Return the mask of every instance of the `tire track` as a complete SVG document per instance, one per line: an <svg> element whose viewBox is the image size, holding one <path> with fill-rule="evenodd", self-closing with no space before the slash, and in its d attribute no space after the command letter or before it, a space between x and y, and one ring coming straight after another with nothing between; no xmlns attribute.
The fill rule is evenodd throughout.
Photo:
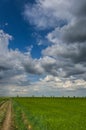
<svg viewBox="0 0 86 130"><path fill-rule="evenodd" d="M6 114L5 119L2 125L1 130L13 130L12 127L12 104L10 100L8 103L7 111Z"/></svg>

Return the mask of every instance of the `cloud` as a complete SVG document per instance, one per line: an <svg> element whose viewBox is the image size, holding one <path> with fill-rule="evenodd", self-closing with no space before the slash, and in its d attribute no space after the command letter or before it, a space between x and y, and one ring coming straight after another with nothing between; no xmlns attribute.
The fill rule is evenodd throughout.
<svg viewBox="0 0 86 130"><path fill-rule="evenodd" d="M86 27L86 1L84 0L71 0L73 1L65 0L54 0L50 2L49 0L36 0L36 2L32 4L25 4L23 15L24 17L30 24L35 25L36 28L44 31L47 32L47 29L52 30L45 37L51 44L47 45L46 49L42 50L42 57L38 59L33 59L31 55L31 49L28 49L28 51L24 53L20 52L18 49L14 50L8 48L9 44L12 39L11 35L7 34L2 30L0 30L0 88L2 92L6 94L6 93L7 87L10 92L7 92L8 94L11 93L23 95L33 94L40 95L44 94L48 95L68 95L68 93L71 95L75 94L78 95L85 95L86 85Z"/></svg>
<svg viewBox="0 0 86 130"><path fill-rule="evenodd" d="M45 56L52 56L52 58L53 58L57 61L55 62L57 63L53 64L57 66L53 69L56 69L54 70L57 74L57 75L65 77L75 76L76 77L78 75L82 75L83 73L83 76L86 72L86 65L85 67L86 62L85 51L86 53L85 49L86 51L85 43L83 43L79 45L76 43L77 44L72 44L66 45L68 44L59 43L61 44L56 44L46 48L46 49L42 51L42 54Z"/></svg>
<svg viewBox="0 0 86 130"><path fill-rule="evenodd" d="M55 59L48 56L45 56L45 57L38 59L31 59L29 63L28 59L23 63L24 65L25 71L34 75L35 74L40 75L44 74L51 73L55 75L57 73L56 70L57 65L56 64L56 60Z"/></svg>
<svg viewBox="0 0 86 130"><path fill-rule="evenodd" d="M66 1L62 0L54 0L50 2L49 0L36 0L36 3L32 4L33 5L27 4L25 6L24 15L26 19L27 20L32 24L36 25L38 27L44 29L42 28L54 27L59 26L62 20L64 24L67 21L72 21L76 19L84 18L86 15L86 1L84 0L80 1L82 0L75 0L77 1L71 0L73 1L65 0ZM77 6L77 7L75 6L76 4Z"/></svg>
<svg viewBox="0 0 86 130"><path fill-rule="evenodd" d="M15 85L16 83L15 77L19 75L23 75L24 73L24 68L22 64L23 61L24 63L24 59L25 59L29 58L27 59L30 60L30 56L20 52L19 50L13 50L8 48L9 44L9 40L13 39L11 38L13 37L5 33L4 32L3 30L0 30L0 84L5 84L6 86L7 82L9 84L11 83L12 85L12 81Z"/></svg>
<svg viewBox="0 0 86 130"><path fill-rule="evenodd" d="M86 19L79 19L81 20L77 20L76 22L69 24L69 25L62 28L60 33L61 33L62 36L61 37L64 42L70 43L79 42L80 43L81 42L85 42L86 40L86 28L85 30L86 23Z"/></svg>
<svg viewBox="0 0 86 130"><path fill-rule="evenodd" d="M65 0L68 2L53 0L51 3L49 0L36 0L36 4L30 5L31 4L27 4L26 3L24 12L23 14L26 20L30 22L30 23L35 25L39 28L43 29L44 28L48 28L57 26L57 22L59 25L62 19L64 24L66 21L64 19L68 17L68 15L71 16L67 13L69 13L67 10L66 5L67 7L69 2L67 1L69 0Z"/></svg>
<svg viewBox="0 0 86 130"><path fill-rule="evenodd" d="M47 22L47 24L45 24L44 29L47 29L47 27L52 27L53 25L53 27L52 31L48 33L47 38L52 44L52 45L43 50L42 53L44 57L46 56L51 57L54 59L56 59L56 63L52 65L54 69L55 74L60 76L67 77L69 76L80 77L80 75L84 78L86 73L85 68L86 70L86 65L85 67L86 61L86 56L85 58L86 52L86 31L85 27L86 19L86 14L85 10L86 4L85 0L81 1L74 1L74 0L69 2L68 0L65 1L65 2L62 0L57 1L55 0L50 3L49 0L39 0L35 3L37 4L32 5L32 9L36 9L38 11L39 7L40 9L40 15L41 17L39 19L39 12L34 18L33 11L29 13L33 15L33 19L30 16L30 20L34 20L33 21L32 24L34 24L38 27L43 27L39 25L39 21L38 20L36 25L35 20L35 19L39 20L43 18L44 17ZM47 21L50 20L54 20L55 22L55 19L61 22L62 21L67 21L67 23L62 26L60 26L58 22L52 24L52 26L51 26L51 22ZM24 10L28 13L29 9L29 5L27 5L28 8ZM48 73L52 74L54 74L49 71L53 70L53 69L49 69ZM51 18L47 17L47 12L50 17ZM25 15L27 16L28 19L29 17L29 15ZM75 6L77 3L77 7ZM50 66L46 67L49 68L49 67Z"/></svg>
<svg viewBox="0 0 86 130"><path fill-rule="evenodd" d="M48 37L51 36L53 41L54 42L59 39L67 43L80 42L85 42L86 40L86 28L85 30L86 22L86 1L84 0L80 1L82 0L77 1L79 0L74 1L76 0L68 1L69 0L62 1L64 0L54 0L51 2L48 0L36 0L36 3L32 4L33 5L27 4L25 5L24 16L28 22L29 21L32 24L37 25L35 26L41 29L52 28L53 26L54 31L51 32L53 33L49 33ZM76 4L77 6L77 7L75 6Z"/></svg>
<svg viewBox="0 0 86 130"><path fill-rule="evenodd" d="M77 42L82 43L80 42L85 42L86 40L86 28L85 30L86 23L86 19L82 19L78 20L77 18L77 20L72 22L67 25L64 26L60 28L60 27L55 28L55 30L51 32L47 35L47 37L50 42L57 43L58 40L58 42L62 41L69 44Z"/></svg>
<svg viewBox="0 0 86 130"><path fill-rule="evenodd" d="M0 87L3 91L2 87L5 88L6 88L6 85L9 89L9 86L21 86L19 87L25 86L23 87L28 86L26 87L30 86L31 82L33 82L33 76L32 79L30 77L35 75L36 78L36 75L43 75L49 73L54 73L53 71L53 67L56 61L52 58L48 57L48 56L43 58L37 59L33 59L31 56L29 51L32 51L30 50L27 52L23 53L18 50L19 49L13 50L8 48L10 41L8 41L12 39L12 36L8 34L7 34L2 30L0 30ZM49 72L49 69L51 69L51 72ZM8 94L8 91L7 92Z"/></svg>
<svg viewBox="0 0 86 130"><path fill-rule="evenodd" d="M47 75L46 77L42 78L37 82L32 84L31 88L35 91L33 91L34 95L38 96L36 95L44 95L51 96L49 95L54 96L67 96L71 95L69 96L75 96L73 95L79 96L84 95L82 96L86 95L82 92L84 92L86 88L86 81L82 80L84 79L73 80L69 78L66 79L66 80L63 78L58 78L57 76Z"/></svg>
<svg viewBox="0 0 86 130"><path fill-rule="evenodd" d="M86 56L85 58L86 52L86 42L80 44L76 43L75 44L71 44L67 45L69 44L59 43L61 44L58 43L54 45L48 47L42 51L42 53L44 56L48 55L49 56L53 56L51 57L57 58L61 60L62 57L63 61L63 62L67 60L72 61L74 63L78 63L85 62L86 60Z"/></svg>
<svg viewBox="0 0 86 130"><path fill-rule="evenodd" d="M79 0L74 1L74 0L72 1L72 5L71 6L75 8L71 8L71 11L74 16L78 18L81 18L86 17L86 1L84 0L80 1L82 0L77 1ZM77 7L75 6L77 3Z"/></svg>
<svg viewBox="0 0 86 130"><path fill-rule="evenodd" d="M81 61L81 63L77 62L77 64L74 60L76 54L77 56L77 57L81 54L81 50L79 53L80 47L78 49L78 45L77 43L75 47L75 44L69 44L69 46L66 44L56 44L46 48L42 53L43 53L43 57L42 57L39 59L33 59L30 54L30 52L27 52L23 53L18 50L13 50L8 48L9 42L12 38L13 37L3 32L3 30L1 30L0 37L0 83L0 88L4 95L12 94L14 95L18 94L23 95L28 95L29 91L33 94L38 94L38 95L45 93L46 90L46 96L47 94L47 93L53 90L53 88L54 88L56 92L56 89L62 90L64 89L69 90L77 90L80 88L85 88L86 67L86 64L84 60ZM39 75L38 79L36 79L36 76ZM83 50L84 48L84 44L80 44L83 45ZM36 80L34 80L34 75L35 77ZM75 84L76 80L78 82ZM40 81L39 79L40 76ZM81 85L80 83L81 81ZM43 89L43 93L42 92Z"/></svg>

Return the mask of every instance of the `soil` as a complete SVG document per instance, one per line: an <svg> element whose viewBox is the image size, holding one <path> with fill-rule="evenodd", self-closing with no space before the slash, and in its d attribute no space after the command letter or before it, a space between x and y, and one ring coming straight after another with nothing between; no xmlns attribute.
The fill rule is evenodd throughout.
<svg viewBox="0 0 86 130"><path fill-rule="evenodd" d="M6 109L7 103L7 102L3 102L5 103L1 103L0 106L0 113L5 107Z"/></svg>
<svg viewBox="0 0 86 130"><path fill-rule="evenodd" d="M13 130L11 126L12 126L12 105L10 100L8 103L8 105L6 115L3 123L2 126L1 130Z"/></svg>

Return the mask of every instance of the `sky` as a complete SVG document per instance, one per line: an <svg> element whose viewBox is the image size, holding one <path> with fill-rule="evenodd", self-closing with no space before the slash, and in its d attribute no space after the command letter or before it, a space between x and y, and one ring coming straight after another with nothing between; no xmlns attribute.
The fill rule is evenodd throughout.
<svg viewBox="0 0 86 130"><path fill-rule="evenodd" d="M17 96L15 95L24 96L55 96L86 96L86 0L52 0L50 3L50 0L10 0L0 0L0 96Z"/></svg>

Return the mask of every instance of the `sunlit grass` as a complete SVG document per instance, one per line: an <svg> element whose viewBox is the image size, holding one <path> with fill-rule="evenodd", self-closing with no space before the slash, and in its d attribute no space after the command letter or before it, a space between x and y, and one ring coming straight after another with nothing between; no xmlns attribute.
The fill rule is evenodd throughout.
<svg viewBox="0 0 86 130"><path fill-rule="evenodd" d="M58 130L85 130L86 126L86 99L84 98L15 98L14 100L18 103L15 109L19 109L17 108L19 105L22 110L23 110L27 117L34 130L53 130L51 129ZM20 112L16 113L17 114Z"/></svg>

